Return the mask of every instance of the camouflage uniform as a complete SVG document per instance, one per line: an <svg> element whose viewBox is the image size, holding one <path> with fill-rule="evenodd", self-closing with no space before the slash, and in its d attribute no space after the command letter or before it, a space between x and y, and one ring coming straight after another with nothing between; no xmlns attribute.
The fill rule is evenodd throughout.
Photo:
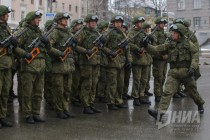
<svg viewBox="0 0 210 140"><path fill-rule="evenodd" d="M199 94L197 90L196 82L193 75L195 70L198 68L199 58L198 52L198 48L194 46L192 42L188 41L184 36L186 32L186 31L185 27L181 24L174 24L172 28L172 30L178 32L181 36L181 38L177 41L172 41L166 44L161 45L157 46L149 46L148 49L150 52L157 51L167 51L168 53L169 59L168 61L170 65L170 69L167 76L167 80L165 85L165 89L162 96L158 106L158 112L164 112L168 109L171 99L173 95L176 91L182 82L185 86L187 91L190 95L198 107L198 108L200 112L203 107L204 101ZM150 115L155 116L155 113L157 117L157 113L153 111L149 110Z"/></svg>
<svg viewBox="0 0 210 140"><path fill-rule="evenodd" d="M99 97L99 101L103 103L107 103L107 95L105 94L106 84L107 86L106 71L106 67L108 62L107 61L106 55L101 51L100 54L101 52L100 56L101 54L100 61L100 73L99 80L97 86L97 94ZM106 31L108 27L108 22L104 21L100 22L97 26L97 27L100 33L102 33Z"/></svg>
<svg viewBox="0 0 210 140"><path fill-rule="evenodd" d="M84 109L83 113L92 114L95 112L100 113L100 111L94 111L95 107L94 108L94 103L96 92L96 87L97 85L100 72L100 52L97 52L92 58L88 60L86 54L80 54L79 56L80 76L80 93L79 93L81 101L84 107ZM82 47L85 50L91 50L94 46L93 47L93 42L99 35L99 34L96 29L91 28L87 27L84 27L78 37L78 45ZM91 21L98 21L98 17L94 15L87 15L85 19L85 21L87 24Z"/></svg>
<svg viewBox="0 0 210 140"><path fill-rule="evenodd" d="M19 48L12 42L11 44L14 46L13 50L7 46L6 47L6 54L4 54L3 49L5 49L3 45L2 47L0 44L0 127L2 127L2 125L8 126L12 126L13 125L7 122L5 123L4 119L6 118L7 110L7 103L9 95L9 91L12 83L12 75L11 70L13 61L12 60L13 55L12 53L14 50L15 54L17 54L22 57L26 55L26 52ZM0 40L1 42L11 35L11 31L9 27L6 22L8 21L0 20ZM0 6L0 17L11 12L8 7L1 5Z"/></svg>
<svg viewBox="0 0 210 140"><path fill-rule="evenodd" d="M106 38L107 39L106 44L104 50L107 55L107 60L108 62L106 74L107 80L108 81L107 84L106 93L108 96L109 103L108 105L109 109L113 109L114 110L118 109L118 107L123 108L124 107L122 98L124 83L124 67L126 59L130 62L132 61L131 58L129 49L124 49L123 53L113 59L109 55L113 56L117 55L114 53L119 49L118 44L123 40L127 37L126 36L119 28L114 27L110 29L113 30L110 32ZM113 23L116 21L121 20L123 23L123 17L117 15L112 18ZM119 20L118 18L119 16Z"/></svg>
<svg viewBox="0 0 210 140"><path fill-rule="evenodd" d="M159 100L158 98L162 95L163 91L164 81L165 83L165 78L167 71L167 53L163 51L164 52L160 52L157 54L153 55L153 68L152 70L154 78L154 93L156 97L156 101L160 101ZM153 43L153 45L160 45L164 43L166 39L166 34L165 34L163 29L158 28L154 34L155 40ZM157 24L162 23L166 23L166 21L161 22L160 20L164 18L158 17L155 23Z"/></svg>
<svg viewBox="0 0 210 140"><path fill-rule="evenodd" d="M142 41L146 35L146 34L142 28L143 27L139 27L135 26L135 27L131 29L128 35L128 38L132 38L129 44L133 61L132 64L133 82L132 92L131 94L134 99L134 105L135 105L139 106L141 101L141 103L149 104L151 102L149 102L144 99L143 98L148 76L149 65L151 61L151 57L146 51L145 53L143 49L142 51ZM133 24L138 24L138 22L142 22L142 24L145 20L142 18L140 21L140 16L137 16L133 18ZM137 36L134 35L138 34ZM131 37L135 36L134 38Z"/></svg>

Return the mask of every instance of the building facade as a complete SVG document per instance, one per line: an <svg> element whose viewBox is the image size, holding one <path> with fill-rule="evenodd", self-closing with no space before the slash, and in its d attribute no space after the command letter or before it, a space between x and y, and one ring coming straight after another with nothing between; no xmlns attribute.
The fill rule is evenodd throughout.
<svg viewBox="0 0 210 140"><path fill-rule="evenodd" d="M191 28L197 29L197 30L201 31L205 31L210 30L210 0L167 0L167 8L169 12L174 12L176 18L188 19L191 23Z"/></svg>

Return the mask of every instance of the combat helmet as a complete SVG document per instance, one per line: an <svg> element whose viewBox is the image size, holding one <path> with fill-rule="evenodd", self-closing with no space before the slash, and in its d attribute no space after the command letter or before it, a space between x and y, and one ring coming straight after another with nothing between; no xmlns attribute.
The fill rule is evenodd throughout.
<svg viewBox="0 0 210 140"><path fill-rule="evenodd" d="M73 27L77 25L78 24L83 24L83 19L75 19L77 20L73 20L71 23L71 27Z"/></svg>
<svg viewBox="0 0 210 140"><path fill-rule="evenodd" d="M113 22L118 21L124 22L124 19L122 15L116 15L111 18L111 23L115 23Z"/></svg>
<svg viewBox="0 0 210 140"><path fill-rule="evenodd" d="M25 18L25 21L28 22L29 22L38 17L41 18L42 14L41 11L37 10L38 11L32 11L27 14Z"/></svg>
<svg viewBox="0 0 210 140"><path fill-rule="evenodd" d="M109 26L109 22L105 21L101 21L97 26L98 29L101 30L108 27Z"/></svg>
<svg viewBox="0 0 210 140"><path fill-rule="evenodd" d="M69 13L58 12L55 16L53 20L56 22L58 22L60 19L65 18L69 19L70 17Z"/></svg>
<svg viewBox="0 0 210 140"><path fill-rule="evenodd" d="M159 24L162 23L166 24L167 22L168 21L164 18L159 16L159 18L158 16L155 20L155 24Z"/></svg>
<svg viewBox="0 0 210 140"><path fill-rule="evenodd" d="M86 22L95 21L97 22L99 19L97 15L89 14L85 17L84 21Z"/></svg>
<svg viewBox="0 0 210 140"><path fill-rule="evenodd" d="M136 24L138 22L145 22L145 17L143 16L135 16L132 20L132 24Z"/></svg>
<svg viewBox="0 0 210 140"><path fill-rule="evenodd" d="M151 28L151 25L147 23L143 23L142 29L143 28L144 29Z"/></svg>
<svg viewBox="0 0 210 140"><path fill-rule="evenodd" d="M0 16L2 16L7 13L9 13L13 10L11 8L3 5L0 5Z"/></svg>
<svg viewBox="0 0 210 140"><path fill-rule="evenodd" d="M176 31L176 32L180 33L181 36L184 36L187 32L187 28L183 25L179 23L175 24L172 24L170 27L171 32L172 31Z"/></svg>

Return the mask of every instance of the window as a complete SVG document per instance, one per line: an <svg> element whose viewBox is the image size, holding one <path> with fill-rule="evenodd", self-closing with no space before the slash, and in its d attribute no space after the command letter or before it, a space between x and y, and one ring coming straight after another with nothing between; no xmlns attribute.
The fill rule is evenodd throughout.
<svg viewBox="0 0 210 140"><path fill-rule="evenodd" d="M23 2L24 2L24 0L20 0Z"/></svg>
<svg viewBox="0 0 210 140"><path fill-rule="evenodd" d="M63 2L62 4L62 8L64 11L65 7L65 4Z"/></svg>
<svg viewBox="0 0 210 140"><path fill-rule="evenodd" d="M185 9L185 0L177 0L177 3L178 9Z"/></svg>
<svg viewBox="0 0 210 140"><path fill-rule="evenodd" d="M22 20L25 16L25 11L21 11L21 18Z"/></svg>
<svg viewBox="0 0 210 140"><path fill-rule="evenodd" d="M201 21L201 17L193 17L193 21L194 27L200 27Z"/></svg>
<svg viewBox="0 0 210 140"><path fill-rule="evenodd" d="M42 5L42 0L39 0L39 5Z"/></svg>
<svg viewBox="0 0 210 140"><path fill-rule="evenodd" d="M13 12L11 12L11 19L15 19L15 13Z"/></svg>
<svg viewBox="0 0 210 140"><path fill-rule="evenodd" d="M150 15L150 8L146 7L145 12L145 13L147 16Z"/></svg>
<svg viewBox="0 0 210 140"><path fill-rule="evenodd" d="M34 0L31 0L31 4L34 4Z"/></svg>
<svg viewBox="0 0 210 140"><path fill-rule="evenodd" d="M192 7L196 9L201 8L201 0L194 0L194 7Z"/></svg>
<svg viewBox="0 0 210 140"><path fill-rule="evenodd" d="M77 14L78 10L78 6L75 7L75 11Z"/></svg>
<svg viewBox="0 0 210 140"><path fill-rule="evenodd" d="M69 5L69 11L71 11L71 5Z"/></svg>
<svg viewBox="0 0 210 140"><path fill-rule="evenodd" d="M82 13L84 13L84 7L82 7Z"/></svg>

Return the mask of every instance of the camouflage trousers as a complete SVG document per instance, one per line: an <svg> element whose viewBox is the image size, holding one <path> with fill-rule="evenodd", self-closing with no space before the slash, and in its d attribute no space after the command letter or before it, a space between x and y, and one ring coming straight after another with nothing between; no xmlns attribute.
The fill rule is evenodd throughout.
<svg viewBox="0 0 210 140"><path fill-rule="evenodd" d="M75 70L72 75L72 82L73 80L72 84L72 88L70 97L71 101L76 102L74 101L78 102L79 100L78 101L79 97L80 82L80 70L79 65L75 65Z"/></svg>
<svg viewBox="0 0 210 140"><path fill-rule="evenodd" d="M22 94L21 95L22 99L21 100L22 110L24 117L28 117L32 115L39 115L40 113L41 104L43 92L44 86L44 72L42 73L33 73L25 71L24 71L20 73L21 77L20 76L21 83L21 90Z"/></svg>
<svg viewBox="0 0 210 140"><path fill-rule="evenodd" d="M69 109L70 96L72 83L72 73L70 72L67 74L62 74L52 73L52 79L51 77L52 86L52 90L53 98L54 108L57 113L65 111L68 111Z"/></svg>
<svg viewBox="0 0 210 140"><path fill-rule="evenodd" d="M161 96L163 92L163 88L164 84L167 71L167 61L163 60L155 60L154 58L153 63L153 68L154 84L154 95L157 96Z"/></svg>
<svg viewBox="0 0 210 140"><path fill-rule="evenodd" d="M132 65L133 81L132 93L131 94L133 98L139 98L144 96L144 94L145 88L147 83L148 75L149 66L147 65L143 66L145 65Z"/></svg>
<svg viewBox="0 0 210 140"><path fill-rule="evenodd" d="M12 76L11 69L3 69L5 70L0 70L0 118L6 118L7 110L7 102L9 97L9 93L12 82Z"/></svg>
<svg viewBox="0 0 210 140"><path fill-rule="evenodd" d="M110 104L114 104L118 105L123 103L122 96L124 84L124 67L120 69L121 68L116 68L108 67L106 70L107 84L106 93L108 96L108 100Z"/></svg>
<svg viewBox="0 0 210 140"><path fill-rule="evenodd" d="M107 81L106 74L106 67L102 66L100 68L100 74L98 83L97 88L97 93L99 97L107 97L107 95L105 93L106 85Z"/></svg>
<svg viewBox="0 0 210 140"><path fill-rule="evenodd" d="M124 70L124 87L123 91L124 89L123 93L126 94L128 93L129 82L131 74L131 68L129 68L125 67Z"/></svg>
<svg viewBox="0 0 210 140"><path fill-rule="evenodd" d="M145 91L149 91L150 89L150 85L151 71L151 64L148 69L148 77L145 89Z"/></svg>
<svg viewBox="0 0 210 140"><path fill-rule="evenodd" d="M45 76L44 87L44 95L45 99L48 104L53 105L53 95L51 90L52 88L52 79L51 81L52 77L52 73L48 72L45 72Z"/></svg>
<svg viewBox="0 0 210 140"><path fill-rule="evenodd" d="M96 88L98 81L98 80L100 73L100 66L98 65L93 65L95 66L89 65L80 65L80 75L81 73L80 82L81 86L79 95L82 103L84 107L88 107L94 103L95 99L96 92Z"/></svg>
<svg viewBox="0 0 210 140"><path fill-rule="evenodd" d="M180 83L183 83L185 87L187 92L194 101L196 105L203 105L205 103L204 101L199 94L197 90L197 86L196 81L194 78L185 76L184 77L182 76L177 77L177 76L169 71L165 85L165 89L162 96L158 106L158 111L163 112L165 112L168 108L169 107L172 96L175 94L180 85ZM181 69L176 71L183 71L182 73L185 73L182 75L186 75L187 71L187 69L186 68L182 70ZM177 74L177 75L181 75L181 73Z"/></svg>

